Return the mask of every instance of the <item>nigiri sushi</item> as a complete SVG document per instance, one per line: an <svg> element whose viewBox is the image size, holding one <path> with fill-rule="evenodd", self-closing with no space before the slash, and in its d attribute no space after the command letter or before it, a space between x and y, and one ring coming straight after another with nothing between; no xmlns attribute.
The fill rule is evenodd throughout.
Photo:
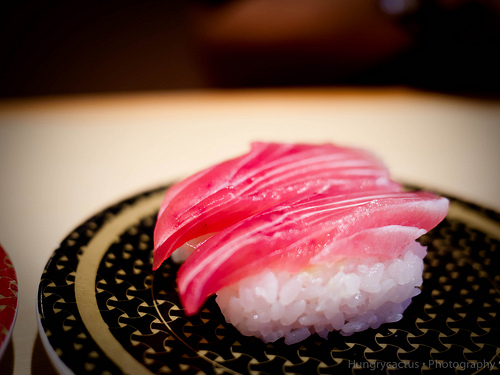
<svg viewBox="0 0 500 375"><path fill-rule="evenodd" d="M277 151L248 163L249 154L195 175L166 194L166 203L160 210L155 235L155 259L163 259L167 247L170 255L181 240L189 243L192 251L178 271L177 280L181 302L187 315L195 314L209 296L217 294L216 300L227 321L235 326L242 334L257 336L265 342L275 341L283 337L286 344L298 342L315 333L326 338L332 330L347 335L370 328L377 328L382 323L398 321L414 296L418 294L422 282L423 260L427 250L415 240L442 221L448 211L448 200L426 192L404 192L399 185L391 181L386 168L372 153L329 145L300 145L256 144L260 150ZM248 204L248 191L259 191L272 196L274 184L278 191L274 200L256 200L255 206ZM322 156L305 162L305 170L295 167L301 158L289 156L283 150ZM313 188L295 188L308 181L307 170L311 170L310 179L315 181L319 170L326 173ZM253 185L255 179L240 179L240 185L232 183L236 174L257 176L260 191ZM210 215L203 215L203 201L208 198ZM205 217L209 220L210 231L201 231ZM225 212L219 216L224 223L216 224L217 212ZM178 215L189 211L194 207L197 214ZM280 177L267 177L281 175L275 168L287 171ZM339 158L329 158L324 155L340 154ZM223 191L229 186L238 194ZM315 162L324 162L322 167L314 167ZM329 167L330 163L344 166L339 168ZM238 205L242 200L244 208L239 212ZM207 194L207 184L215 187ZM203 179L211 175L215 182ZM240 168L243 164L247 170L243 173ZM225 210L236 210L236 215ZM181 217L189 224L184 226ZM218 201L215 196L225 197Z"/></svg>

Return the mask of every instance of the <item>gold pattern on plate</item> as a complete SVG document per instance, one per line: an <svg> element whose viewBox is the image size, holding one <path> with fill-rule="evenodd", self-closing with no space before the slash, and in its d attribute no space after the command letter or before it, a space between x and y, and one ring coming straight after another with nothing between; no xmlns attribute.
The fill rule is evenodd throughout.
<svg viewBox="0 0 500 375"><path fill-rule="evenodd" d="M115 215L109 215L105 223L99 229L92 228L92 238L81 254L75 276L75 296L82 320L92 338L105 354L125 373L142 375L151 373L142 363L134 358L116 339L110 331L108 326L101 317L96 298L96 274L102 261L105 261L114 254L105 255L109 248L125 233L138 230L136 225L142 220L155 214L159 207L164 195L164 190L141 198L132 205L125 207ZM448 218L455 219L466 223L473 228L477 228L491 237L500 239L500 225L494 221L466 206L456 202L452 202ZM457 253L457 267L464 263L469 262L478 273L476 277L470 276L470 290L459 291L466 303L471 302L470 293L480 286L473 281L478 278L485 278L493 285L489 292L494 295L500 294L498 287L499 278L495 275L488 275L481 263L473 262L466 256ZM189 347L169 325L179 317L171 312L181 309L173 303L165 317L159 310L158 301L154 297L153 302L159 318L173 336L171 339L179 340ZM225 367L220 356L213 359L207 355L209 351L192 349L207 362L212 364L212 368L215 373L237 373L229 368ZM438 280L444 292L450 291L459 272L451 263L446 269L450 276L443 276ZM420 326L427 321L417 318L415 323L424 336L429 329ZM431 295L437 303L442 300L440 290L434 290ZM138 247L145 246L149 239L144 233ZM125 245L123 252L124 258L133 249L131 245ZM440 259L429 259L431 266L437 266ZM234 352L230 349L236 359L241 356L241 352ZM347 347L352 348L355 343L345 342ZM305 363L309 357L298 355ZM382 349L386 348L387 343L378 343ZM424 311L434 307L426 303ZM409 343L413 348L419 347L420 344ZM430 278L430 274L424 272L424 279ZM168 366L164 366L160 371L169 371ZM408 339L415 337L413 333L408 333ZM434 318L436 314L428 313L429 318ZM332 348L330 353L334 354L339 351ZM445 347L449 349L452 344L444 343ZM151 275L151 289L155 280ZM249 367L248 372L253 373L258 373ZM367 348L366 353L374 352L371 348ZM437 349L432 349L430 353L438 353ZM326 363L320 362L321 367L326 367ZM287 360L284 366L293 364ZM477 337L476 333L471 333L471 337ZM483 331L488 332L489 328L485 327ZM497 314L489 313L492 318ZM142 266L138 262L137 270ZM269 359L273 356L266 353ZM250 364L257 360L251 359ZM338 363L338 358L332 358ZM458 330L452 328L453 333ZM440 334L439 339L445 336ZM75 239L76 234L71 237ZM447 319L447 323L452 321ZM481 343L477 344L482 347Z"/></svg>
<svg viewBox="0 0 500 375"><path fill-rule="evenodd" d="M113 243L118 240L119 236L143 217L154 214L158 210L164 195L163 191L140 199L136 204L125 208L105 223L89 242L79 261L75 279L75 296L82 320L93 339L102 350L124 373L137 374L137 375L152 373L125 350L115 338L102 318L97 303L95 289L95 278L101 261L106 252Z"/></svg>

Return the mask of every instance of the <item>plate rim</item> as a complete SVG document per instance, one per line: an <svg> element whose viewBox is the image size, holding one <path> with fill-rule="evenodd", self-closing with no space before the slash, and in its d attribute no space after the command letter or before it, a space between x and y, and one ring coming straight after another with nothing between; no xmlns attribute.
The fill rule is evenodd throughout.
<svg viewBox="0 0 500 375"><path fill-rule="evenodd" d="M37 321L38 331L44 346L49 355L50 360L61 374L74 374L73 370L58 356L50 342L43 325L42 318L43 312L41 309L42 305L41 290L41 283L39 284L37 298ZM43 271L47 268L51 261L58 252L61 246L71 233L84 226L99 215L114 208L125 204L128 202L134 202L147 195L160 193L165 191L173 185L167 184L152 189L148 189L124 199L118 201L113 204L109 205L102 210L89 217L74 228L60 243L58 248L52 252L44 267ZM500 223L500 213L492 209L458 198L434 190L430 190L412 185L404 185L412 190L423 190L430 191L447 198L452 202L465 206L474 211L478 211L482 214L486 215L488 219L493 221L498 224ZM40 282L43 277L43 273L40 277ZM113 362L115 360L109 359Z"/></svg>

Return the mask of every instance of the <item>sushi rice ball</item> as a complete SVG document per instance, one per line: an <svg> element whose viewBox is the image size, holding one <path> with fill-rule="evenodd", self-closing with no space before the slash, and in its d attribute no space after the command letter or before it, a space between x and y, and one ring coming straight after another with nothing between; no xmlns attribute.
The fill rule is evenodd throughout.
<svg viewBox="0 0 500 375"><path fill-rule="evenodd" d="M338 331L345 336L371 328L376 329L382 324L396 322L402 319L404 310L408 307L412 298L420 293L419 287L422 283L423 261L426 251L419 243L413 242L396 259L384 260L375 258L357 259L346 259L330 265L312 267L295 274L267 269L258 274L244 279L218 291L216 300L227 322L233 324L243 335L260 337L264 342L273 342L283 337L286 344L292 344L303 340L314 333L326 339L330 331Z"/></svg>
<svg viewBox="0 0 500 375"><path fill-rule="evenodd" d="M325 144L320 145L257 143L249 153L206 169L175 185L167 191L159 212L155 232L154 270L168 257L182 264L177 274L179 294L186 315L196 314L208 297L213 294L227 322L233 325L244 335L257 337L267 343L283 338L286 344L295 344L315 333L326 339L333 330L347 335L401 320L405 310L420 290L426 248L416 240L444 219L448 209L448 200L426 192L407 192L390 178L388 171L377 157L366 151Z"/></svg>

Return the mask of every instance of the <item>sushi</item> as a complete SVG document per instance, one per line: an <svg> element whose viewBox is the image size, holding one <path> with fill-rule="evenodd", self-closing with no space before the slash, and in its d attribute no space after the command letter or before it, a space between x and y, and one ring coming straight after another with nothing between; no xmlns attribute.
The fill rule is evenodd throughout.
<svg viewBox="0 0 500 375"><path fill-rule="evenodd" d="M177 276L180 300L187 315L196 314L209 296L216 294L216 300L226 320L244 334L258 337L265 342L273 342L283 337L286 344L296 343L315 333L325 338L334 330L346 335L400 320L404 311L422 283L423 259L427 251L416 240L443 220L448 210L448 200L430 193L402 191L401 186L391 180L385 166L372 153L329 145L299 145L258 143L248 154L205 170L167 191L155 231L155 258L160 262L173 253L177 245L184 254ZM251 200L252 192L263 192L265 199ZM205 217L211 229L203 231ZM204 201L207 205L208 215L203 213ZM304 152L311 157L296 156ZM242 200L243 207L240 211L237 206ZM214 223L219 216L222 222ZM274 185L278 193L273 195Z"/></svg>

